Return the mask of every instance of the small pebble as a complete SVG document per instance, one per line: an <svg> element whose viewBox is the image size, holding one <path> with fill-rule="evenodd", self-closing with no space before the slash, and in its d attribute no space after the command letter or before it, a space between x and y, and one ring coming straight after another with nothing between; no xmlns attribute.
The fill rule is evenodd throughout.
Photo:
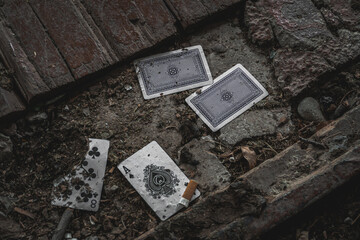
<svg viewBox="0 0 360 240"><path fill-rule="evenodd" d="M125 90L128 91L132 90L132 86L127 84L127 85L124 86Z"/></svg>
<svg viewBox="0 0 360 240"><path fill-rule="evenodd" d="M303 99L298 106L297 110L300 116L304 119L310 121L320 122L325 121L325 119L321 111L320 106L316 99L315 99L311 97L306 97L308 98Z"/></svg>
<svg viewBox="0 0 360 240"><path fill-rule="evenodd" d="M351 225L353 221L350 217L347 217L344 221L344 223L349 224Z"/></svg>

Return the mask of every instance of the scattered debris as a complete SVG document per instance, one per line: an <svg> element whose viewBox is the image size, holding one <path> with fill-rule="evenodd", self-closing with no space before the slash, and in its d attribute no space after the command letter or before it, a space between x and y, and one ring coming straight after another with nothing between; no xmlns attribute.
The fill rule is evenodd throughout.
<svg viewBox="0 0 360 240"><path fill-rule="evenodd" d="M9 159L12 154L13 148L13 144L10 138L10 137L7 136L1 133L0 134L0 161L5 161Z"/></svg>
<svg viewBox="0 0 360 240"><path fill-rule="evenodd" d="M30 123L37 123L44 122L48 117L46 113L45 112L42 112L38 113L33 113L27 116L27 121Z"/></svg>
<svg viewBox="0 0 360 240"><path fill-rule="evenodd" d="M298 106L297 110L300 116L304 119L310 121L320 122L325 121L325 119L321 111L320 106L316 99L315 99L311 97L306 97L308 98L303 99Z"/></svg>
<svg viewBox="0 0 360 240"><path fill-rule="evenodd" d="M304 142L306 143L310 143L311 144L322 149L326 149L327 147L323 144L319 142L313 141L315 140L306 139L300 136L299 135L299 139Z"/></svg>
<svg viewBox="0 0 360 240"><path fill-rule="evenodd" d="M129 91L133 89L131 85L127 84L124 86L124 89L127 91Z"/></svg>
<svg viewBox="0 0 360 240"><path fill-rule="evenodd" d="M18 207L14 207L14 209L12 209L16 212L29 217L32 219L35 219L35 215L26 210L22 209Z"/></svg>
<svg viewBox="0 0 360 240"><path fill-rule="evenodd" d="M180 199L179 204L185 207L186 208L188 207L191 200L197 188L198 184L198 183L193 180L189 180L191 181L188 183L186 188Z"/></svg>
<svg viewBox="0 0 360 240"><path fill-rule="evenodd" d="M298 230L297 233L297 240L309 240L309 232L307 231L302 231Z"/></svg>
<svg viewBox="0 0 360 240"><path fill-rule="evenodd" d="M256 151L251 150L248 146L241 146L241 150L243 154L244 158L245 158L249 165L249 169L251 169L255 167L257 163L257 156L255 152Z"/></svg>
<svg viewBox="0 0 360 240"><path fill-rule="evenodd" d="M125 177L135 189L159 217L163 221L169 218L181 209L178 205L182 194L185 190L189 180L174 162L160 146L157 142L154 141L149 144L128 158L118 165L118 168ZM192 201L200 196L200 193L197 189L191 200Z"/></svg>

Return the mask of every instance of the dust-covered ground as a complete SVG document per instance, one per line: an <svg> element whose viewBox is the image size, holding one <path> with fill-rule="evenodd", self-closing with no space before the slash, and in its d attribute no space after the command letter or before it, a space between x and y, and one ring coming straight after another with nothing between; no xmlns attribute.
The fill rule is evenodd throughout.
<svg viewBox="0 0 360 240"><path fill-rule="evenodd" d="M157 141L173 160L177 159L180 148L194 138L211 135L215 143L215 148L211 150L227 168L234 179L249 170L249 165L239 150L239 146L249 146L256 152L258 164L272 157L298 140L298 136L309 137L322 126L300 118L296 111L298 100L289 101L285 98L276 83L270 59L273 49L260 49L247 41L246 32L236 18L210 25L202 31L180 40L170 46L164 46L151 54L172 50L188 46L202 44L214 78L235 64L242 63L264 86L271 94L251 110L270 110L280 107L290 109L290 119L279 119L279 125L292 121L294 128L285 134L276 133L244 139L233 145L223 143L219 138L220 133L212 133L184 101L195 89L145 101L142 96L134 68L131 64L111 70L88 87L65 96L54 103L38 105L24 117L6 127L2 132L10 137L13 143L13 154L0 163L0 214L5 215L21 227L14 232L15 239L50 239L65 209L51 205L51 194L54 180L67 174L84 159L88 147L87 142L88 138L100 138L110 140L110 148L99 212L74 211L74 216L67 231L80 240L90 236L96 236L100 239L133 239L157 225L160 221L138 194L116 168L119 163L152 141ZM330 80L324 81L306 94L319 100L326 95L329 101L322 104L326 118L331 121L335 108L351 95L353 90L359 87L359 65L355 64L332 76ZM355 204L350 207L354 216L360 212L359 205ZM199 187L205 197L210 193ZM24 210L14 212L14 207ZM359 196L354 193L354 199Z"/></svg>

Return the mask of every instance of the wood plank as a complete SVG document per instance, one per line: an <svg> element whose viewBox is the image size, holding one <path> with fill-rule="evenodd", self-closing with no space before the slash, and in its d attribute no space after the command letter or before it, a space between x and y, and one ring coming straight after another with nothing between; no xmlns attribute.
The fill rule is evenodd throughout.
<svg viewBox="0 0 360 240"><path fill-rule="evenodd" d="M44 94L47 94L50 90L48 86L44 82L33 65L29 60L27 56L16 39L14 34L9 28L5 26L3 20L0 23L0 48L2 55L7 63L14 73L15 77L15 81L26 101L30 102Z"/></svg>
<svg viewBox="0 0 360 240"><path fill-rule="evenodd" d="M140 51L150 47L171 36L176 34L175 19L171 14L162 0L154 0L150 1L136 0L132 1L124 0L88 0L83 2L87 10L101 30L113 48L116 52L120 59L126 58Z"/></svg>
<svg viewBox="0 0 360 240"><path fill-rule="evenodd" d="M201 0L164 0L169 7L175 15L181 24L184 29L185 29L195 24L216 13L223 11L232 6L240 3L245 1L243 0Z"/></svg>
<svg viewBox="0 0 360 240"><path fill-rule="evenodd" d="M21 0L14 0L12 1L5 1L3 7L2 5L1 10L12 30L16 35L24 51L39 73L46 85L51 89L55 89L74 81L69 69L43 27L28 3Z"/></svg>
<svg viewBox="0 0 360 240"><path fill-rule="evenodd" d="M107 49L105 44L101 42L85 19L80 10L76 8L72 0L55 1L39 0L30 0L30 4L41 21L43 25L47 28L48 32L66 61L76 79L78 79L105 68L115 63L118 59L113 59L109 53L112 49Z"/></svg>
<svg viewBox="0 0 360 240"><path fill-rule="evenodd" d="M0 87L0 117L1 121L3 121L23 112L25 109L25 107L21 102L19 98L14 92L10 92Z"/></svg>

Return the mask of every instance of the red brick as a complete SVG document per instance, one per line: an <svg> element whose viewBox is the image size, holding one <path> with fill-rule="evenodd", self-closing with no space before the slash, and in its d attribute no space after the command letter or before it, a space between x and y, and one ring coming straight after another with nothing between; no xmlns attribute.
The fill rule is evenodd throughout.
<svg viewBox="0 0 360 240"><path fill-rule="evenodd" d="M1 9L7 21L11 26L11 28L16 35L24 51L39 73L46 85L51 89L55 89L61 86L65 85L74 81L69 69L56 48L28 3L21 0L15 0L13 1L5 1Z"/></svg>
<svg viewBox="0 0 360 240"><path fill-rule="evenodd" d="M89 24L85 20L79 9L77 9L73 1L69 0L59 1L33 0L29 2L39 18L48 31L62 55L66 61L76 79L78 79L92 73L96 72L115 63L116 59L113 59L109 53L110 49L106 49L103 44L96 35Z"/></svg>
<svg viewBox="0 0 360 240"><path fill-rule="evenodd" d="M187 28L192 25L198 22L203 20L211 15L215 13L220 12L234 5L235 4L243 2L243 0L225 0L221 1L217 0L209 0L205 1L197 0L165 0L165 1L169 7L174 13L184 28Z"/></svg>
<svg viewBox="0 0 360 240"><path fill-rule="evenodd" d="M21 102L18 97L14 92L10 92L0 87L0 119L3 121L11 117L20 113L24 110L25 110L25 107Z"/></svg>
<svg viewBox="0 0 360 240"><path fill-rule="evenodd" d="M1 51L4 56L5 60L14 72L15 77L15 81L24 97L27 102L29 102L42 95L49 93L50 89L41 78L35 68L29 60L27 56L16 39L13 32L9 28L5 27L3 23L0 22L0 47Z"/></svg>
<svg viewBox="0 0 360 240"><path fill-rule="evenodd" d="M132 1L122 0L107 0L103 1L97 0L89 0L83 2L84 5L116 52L119 58L123 59L152 46L169 37L176 33L176 29L174 25L175 20L165 5L162 0L154 0L150 2L139 0Z"/></svg>

